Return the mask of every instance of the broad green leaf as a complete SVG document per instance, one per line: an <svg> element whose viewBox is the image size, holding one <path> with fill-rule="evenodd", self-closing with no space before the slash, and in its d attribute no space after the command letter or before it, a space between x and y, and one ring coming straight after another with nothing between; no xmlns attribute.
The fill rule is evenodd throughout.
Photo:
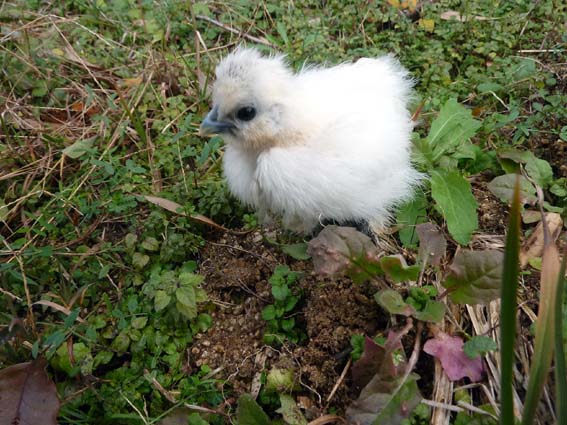
<svg viewBox="0 0 567 425"><path fill-rule="evenodd" d="M382 270L386 275L390 279L396 283L408 281L416 281L419 275L420 269L419 265L408 266L402 256L398 255L386 256L381 258L379 262Z"/></svg>
<svg viewBox="0 0 567 425"><path fill-rule="evenodd" d="M482 335L478 335L473 337L464 344L463 349L464 353L470 358L473 359L483 355L489 352L497 350L498 347L496 343L492 338Z"/></svg>
<svg viewBox="0 0 567 425"><path fill-rule="evenodd" d="M387 289L378 292L374 296L376 302L391 314L397 314L406 316L410 316L415 313L415 309L404 301L401 295L396 291L391 289Z"/></svg>
<svg viewBox="0 0 567 425"><path fill-rule="evenodd" d="M159 243L156 238L152 237L148 237L142 242L141 246L145 249L149 251L155 251L159 250Z"/></svg>
<svg viewBox="0 0 567 425"><path fill-rule="evenodd" d="M550 165L547 161L531 156L527 162L525 167L526 171L536 184L545 189L553 182L553 171Z"/></svg>
<svg viewBox="0 0 567 425"><path fill-rule="evenodd" d="M204 276L198 274L192 273L184 272L179 275L179 279L181 286L189 286L194 287L199 285L203 282L204 278Z"/></svg>
<svg viewBox="0 0 567 425"><path fill-rule="evenodd" d="M182 314L189 319L194 319L197 315L197 308L195 303L195 305L187 304L183 304L178 301L176 304L176 309Z"/></svg>
<svg viewBox="0 0 567 425"><path fill-rule="evenodd" d="M209 422L208 422L201 417L198 413L192 413L187 417L188 423L188 425L209 425Z"/></svg>
<svg viewBox="0 0 567 425"><path fill-rule="evenodd" d="M162 290L158 290L155 294L154 303L154 307L156 311L159 311L164 309L170 303L171 297L171 296L166 293L166 292Z"/></svg>
<svg viewBox="0 0 567 425"><path fill-rule="evenodd" d="M478 219L476 210L477 203L472 193L470 183L457 172L433 171L431 174L431 190L433 198L442 212L447 224L449 232L459 244L464 245L469 243L473 232L478 228Z"/></svg>
<svg viewBox="0 0 567 425"><path fill-rule="evenodd" d="M148 317L146 316L139 316L141 317L136 317L132 320L131 325L134 329L141 329L145 327L147 323L148 319Z"/></svg>
<svg viewBox="0 0 567 425"><path fill-rule="evenodd" d="M262 312L262 316L263 320L267 321L272 320L276 318L276 311L274 305L269 305L265 307Z"/></svg>
<svg viewBox="0 0 567 425"><path fill-rule="evenodd" d="M493 179L487 186L490 191L502 201L506 203L511 203L513 196L517 174L504 174L506 175L499 176ZM520 187L520 203L534 204L537 200L536 191L532 184L523 176L519 175Z"/></svg>
<svg viewBox="0 0 567 425"><path fill-rule="evenodd" d="M398 227L400 227L399 234L400 240L405 247L412 248L417 245L418 237L415 226L427 220L427 202L422 192L410 201L400 206L397 211L396 219Z"/></svg>
<svg viewBox="0 0 567 425"><path fill-rule="evenodd" d="M282 251L291 257L297 260L307 260L312 257L307 253L308 244L303 242L299 243L287 245L281 245Z"/></svg>
<svg viewBox="0 0 567 425"><path fill-rule="evenodd" d="M502 273L502 268L504 256L502 252L495 250L474 251L470 250L461 250L456 254L452 263L449 267L449 274L445 281L441 284L446 288L450 290L450 297L455 303L478 304L485 304L493 300L497 299L500 294Z"/></svg>
<svg viewBox="0 0 567 425"><path fill-rule="evenodd" d="M416 311L413 315L416 319L427 322L432 322L439 323L443 321L445 313L445 306L443 303L433 300L428 300L425 307L422 311Z"/></svg>
<svg viewBox="0 0 567 425"><path fill-rule="evenodd" d="M136 251L133 255L132 260L133 265L138 269L142 269L145 265L147 265L150 259L148 255L137 252Z"/></svg>
<svg viewBox="0 0 567 425"><path fill-rule="evenodd" d="M293 397L287 394L282 394L279 395L281 407L277 411L277 413L281 414L286 424L291 425L307 425L308 421L306 420L298 406Z"/></svg>
<svg viewBox="0 0 567 425"><path fill-rule="evenodd" d="M290 294L291 296L291 292L289 288L286 284L281 284L283 285L272 285L272 291L271 291L273 296L275 300L281 301L285 300Z"/></svg>
<svg viewBox="0 0 567 425"><path fill-rule="evenodd" d="M195 288L191 286L182 286L175 291L175 295L178 302L183 305L188 307L195 308L196 306Z"/></svg>
<svg viewBox="0 0 567 425"><path fill-rule="evenodd" d="M236 413L237 421L237 425L270 425L270 421L267 415L253 398L250 394L242 394L238 400L238 405Z"/></svg>
<svg viewBox="0 0 567 425"><path fill-rule="evenodd" d="M443 154L453 150L463 143L467 141L474 135L481 125L481 122L474 119L470 111L460 104L454 99L449 99L441 109L437 118L432 122L429 134L426 140L432 149L432 157L435 162Z"/></svg>
<svg viewBox="0 0 567 425"><path fill-rule="evenodd" d="M86 139L80 139L71 145L63 149L63 154L73 159L77 159L78 158L90 150L91 150L95 140L95 138L90 138Z"/></svg>

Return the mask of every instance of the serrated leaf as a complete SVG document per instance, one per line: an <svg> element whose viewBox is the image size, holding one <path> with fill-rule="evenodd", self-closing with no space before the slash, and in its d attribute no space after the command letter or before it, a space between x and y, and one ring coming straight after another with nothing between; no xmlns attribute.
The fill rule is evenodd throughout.
<svg viewBox="0 0 567 425"><path fill-rule="evenodd" d="M374 295L376 302L391 314L398 314L406 316L410 316L415 313L415 309L404 301L401 295L397 291L390 289L387 289L380 291Z"/></svg>
<svg viewBox="0 0 567 425"><path fill-rule="evenodd" d="M393 256L386 256L381 258L379 262L381 268L388 278L396 283L408 281L416 281L419 275L420 269L419 265L408 266L404 258L400 255L395 255Z"/></svg>
<svg viewBox="0 0 567 425"><path fill-rule="evenodd" d="M158 290L155 294L154 301L154 307L156 311L160 311L167 307L171 300L171 296L166 293L166 292L162 290Z"/></svg>
<svg viewBox="0 0 567 425"><path fill-rule="evenodd" d="M237 419L237 425L270 425L270 421L267 415L253 398L248 394L242 394L238 400L238 405L236 413Z"/></svg>
<svg viewBox="0 0 567 425"><path fill-rule="evenodd" d="M496 342L492 338L482 335L478 335L473 337L464 344L463 349L464 353L470 358L473 359L481 356L491 351L495 351L498 347Z"/></svg>
<svg viewBox="0 0 567 425"><path fill-rule="evenodd" d="M477 229L478 225L477 208L477 203L472 193L470 183L457 172L433 171L431 174L431 192L433 198L441 210L446 221L449 232L459 244L464 245L469 243L473 232Z"/></svg>
<svg viewBox="0 0 567 425"><path fill-rule="evenodd" d="M454 149L474 135L481 125L481 122L474 119L470 111L460 104L454 99L449 99L441 109L437 118L432 122L429 134L426 140L432 149L433 161L437 160L441 155Z"/></svg>
<svg viewBox="0 0 567 425"><path fill-rule="evenodd" d="M452 263L449 267L449 275L442 284L446 288L450 290L450 297L455 303L478 304L485 304L499 297L501 286L502 268L504 256L502 252L495 250L476 251L466 250L462 250L457 253Z"/></svg>
<svg viewBox="0 0 567 425"><path fill-rule="evenodd" d="M95 140L95 138L90 138L86 139L80 139L75 142L71 145L62 150L63 154L73 159L77 159L86 153L91 150Z"/></svg>

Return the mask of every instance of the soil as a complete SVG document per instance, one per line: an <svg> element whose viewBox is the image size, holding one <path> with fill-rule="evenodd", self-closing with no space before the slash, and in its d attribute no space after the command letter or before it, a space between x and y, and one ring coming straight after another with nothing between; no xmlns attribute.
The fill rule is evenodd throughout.
<svg viewBox="0 0 567 425"><path fill-rule="evenodd" d="M245 235L222 235L215 239L209 239L201 255L200 272L206 277L204 286L214 306L212 311L213 325L206 333L197 335L191 354L192 365L197 367L206 363L212 370L221 369L215 377L219 379L226 379L229 386L236 394L255 391L254 386L261 373L269 370L273 366L292 367L299 372L300 383L306 396L313 401L316 408L321 408L337 382L349 358L350 350L350 338L354 334L376 335L378 329L386 329L388 317L377 306L373 296L379 288L377 283L355 284L347 278L324 278L313 274L311 262L295 261L281 253L279 249L264 242L260 233L255 232ZM299 283L303 291L302 302L297 309L296 322L307 335L307 342L298 345L287 343L276 349L266 346L263 342L264 321L261 316L262 309L268 304L273 303L269 278L277 264L288 264L291 269L305 272ZM333 397L332 405L341 408L349 404L355 395L349 388L349 377L338 388Z"/></svg>

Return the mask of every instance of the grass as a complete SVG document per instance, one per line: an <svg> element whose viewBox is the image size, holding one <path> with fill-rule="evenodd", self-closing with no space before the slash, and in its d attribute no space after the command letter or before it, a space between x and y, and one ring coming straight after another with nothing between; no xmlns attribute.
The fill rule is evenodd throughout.
<svg viewBox="0 0 567 425"><path fill-rule="evenodd" d="M458 99L482 124L473 138L475 148L453 152L441 158L434 167L455 169L472 183L475 196L485 196L489 178L523 168L544 190L547 210L566 216L567 206L567 50L567 40L560 29L567 18L567 7L558 1L444 1L423 3L419 15L405 2L308 1L282 2L80 1L59 2L39 1L7 1L0 4L0 336L0 367L4 367L46 355L62 404L59 423L156 423L178 405L202 406L231 414L234 407L219 387L220 376L206 365L196 367L187 356L187 349L212 326L216 304L200 289L199 258L212 230L194 217L199 214L230 228L254 227L256 219L229 195L221 177L222 142L218 137L203 141L196 131L209 106L208 86L217 60L242 41L286 53L296 68L305 61L333 63L390 52L396 54L416 79L415 109L422 104L417 138L425 138L435 116L450 99ZM481 203L479 235L503 234L495 222L507 220ZM510 148L528 151L551 167L534 160L521 160L501 153ZM443 217L426 192L423 210L442 226ZM175 202L173 209L147 201L144 194ZM211 415L210 423L226 423L223 415ZM535 291L527 274L524 283L525 292ZM416 252L409 237L406 252L410 258ZM446 11L457 12L463 21L447 18ZM537 273L532 267L523 273Z"/></svg>

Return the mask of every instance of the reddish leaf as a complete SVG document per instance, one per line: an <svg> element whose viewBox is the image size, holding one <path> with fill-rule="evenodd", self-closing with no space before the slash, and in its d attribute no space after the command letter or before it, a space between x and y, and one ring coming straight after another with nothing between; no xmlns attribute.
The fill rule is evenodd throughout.
<svg viewBox="0 0 567 425"><path fill-rule="evenodd" d="M424 223L416 226L416 231L418 235L420 243L419 250L419 256L421 263L430 264L434 266L438 266L446 251L447 243L444 236L437 225L432 223Z"/></svg>
<svg viewBox="0 0 567 425"><path fill-rule="evenodd" d="M30 362L22 363L11 366L0 371L0 424L11 424L44 425L57 424L57 416L60 405L55 386L45 371L46 362L43 358Z"/></svg>
<svg viewBox="0 0 567 425"><path fill-rule="evenodd" d="M483 364L481 358L470 359L463 351L464 341L459 337L453 337L443 332L439 331L435 337L427 341L424 345L423 350L427 353L439 359L444 370L447 374L450 380L454 381L462 379L464 377L469 377L473 382L477 382L481 380L484 372Z"/></svg>
<svg viewBox="0 0 567 425"><path fill-rule="evenodd" d="M317 237L313 239L309 242L307 252L313 259L315 271L320 274L328 275L347 273L358 266L355 263L367 265L378 261L378 250L369 237L351 227L342 227L331 225L324 228Z"/></svg>

